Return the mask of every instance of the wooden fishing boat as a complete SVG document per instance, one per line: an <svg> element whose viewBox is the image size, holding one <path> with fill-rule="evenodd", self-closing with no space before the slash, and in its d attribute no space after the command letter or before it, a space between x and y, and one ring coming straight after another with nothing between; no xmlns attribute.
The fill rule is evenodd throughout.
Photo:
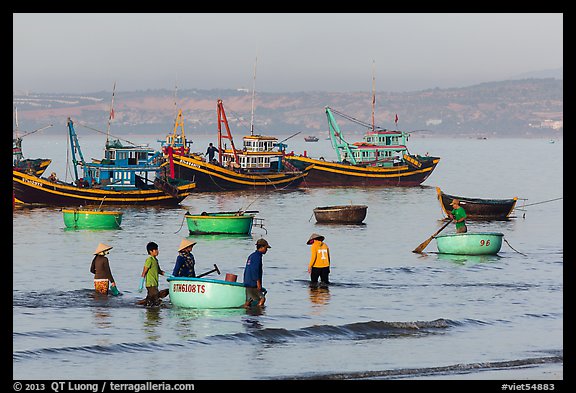
<svg viewBox="0 0 576 393"><path fill-rule="evenodd" d="M119 229L122 221L123 212L119 211L107 211L95 209L96 210L76 209L62 209L64 222L67 228L76 229Z"/></svg>
<svg viewBox="0 0 576 393"><path fill-rule="evenodd" d="M438 252L445 254L474 255L495 255L500 251L504 234L496 232L483 232L471 233L466 233L437 235L436 237Z"/></svg>
<svg viewBox="0 0 576 393"><path fill-rule="evenodd" d="M256 225L262 226L262 220L254 218L257 211L252 211L248 212L222 212L208 213L204 212L200 214L194 215L187 213L185 216L190 235L224 234L249 235L256 221Z"/></svg>
<svg viewBox="0 0 576 393"><path fill-rule="evenodd" d="M316 219L318 223L327 223L350 224L361 224L365 218L367 213L367 205L342 205L340 206L332 206L316 207L313 211Z"/></svg>
<svg viewBox="0 0 576 393"><path fill-rule="evenodd" d="M246 300L246 289L243 283L205 278L179 277L170 276L166 279L169 283L169 293L171 303L178 307L203 309L226 308L235 308L242 307Z"/></svg>
<svg viewBox="0 0 576 393"><path fill-rule="evenodd" d="M53 181L13 170L13 186L15 199L26 204L34 204L64 206L81 206L106 204L119 205L154 205L167 204L176 205L188 196L195 188L194 182L172 178L160 167L164 160L160 151L156 151L146 146L123 146L118 140L105 143L104 159L85 162L74 128L72 120L68 117L68 124L75 180L72 184L61 181ZM78 165L83 171L83 178L78 175Z"/></svg>
<svg viewBox="0 0 576 393"><path fill-rule="evenodd" d="M436 157L408 154L407 144L409 133L401 131L393 131L373 126L365 133L362 141L353 143L345 141L342 133L334 117L333 112L364 126L370 126L326 106L325 110L328 120L331 143L337 155L337 161L326 161L323 157L313 158L306 155L286 155L285 159L293 164L297 169L310 170L304 181L304 186L418 186L428 178L438 164L440 158Z"/></svg>
<svg viewBox="0 0 576 393"><path fill-rule="evenodd" d="M24 137L53 126L51 125L20 135L18 130L17 111L16 113L16 128L13 132L17 135L13 140L13 169L22 172L40 177L45 171L50 164L52 160L44 158L32 159L25 159L22 152L22 142Z"/></svg>
<svg viewBox="0 0 576 393"><path fill-rule="evenodd" d="M286 144L279 142L276 137L251 134L243 138L243 148L239 149L235 147L223 106L222 100L217 100L218 126L218 149L219 153L217 161L209 162L198 153L183 153L183 149L167 146L163 147L164 155L170 159L173 164L171 171L175 177L192 180L196 183L196 191L219 191L252 189L253 190L266 190L298 187L302 182L307 174L307 170L299 170L284 159ZM226 125L227 136L222 134L222 123ZM230 147L223 143L222 139L229 139ZM186 142L180 138L181 144ZM168 165L167 161L164 166Z"/></svg>
<svg viewBox="0 0 576 393"><path fill-rule="evenodd" d="M437 197L444 215L448 218L448 212L452 210L450 204L453 199L458 199L465 211L467 216L466 220L505 220L511 217L517 203L518 197L503 199L488 199L472 198L453 195L442 192L440 188L436 186Z"/></svg>

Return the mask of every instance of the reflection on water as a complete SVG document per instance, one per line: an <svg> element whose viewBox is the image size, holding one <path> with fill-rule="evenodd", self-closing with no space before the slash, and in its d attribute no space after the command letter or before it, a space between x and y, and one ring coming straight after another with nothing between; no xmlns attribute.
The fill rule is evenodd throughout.
<svg viewBox="0 0 576 393"><path fill-rule="evenodd" d="M311 302L312 308L314 314L319 314L325 310L330 300L330 292L328 286L309 286L309 297Z"/></svg>
<svg viewBox="0 0 576 393"><path fill-rule="evenodd" d="M499 255L469 255L451 254L437 253L437 259L441 261L449 261L461 265L470 265L479 263L496 262L501 258Z"/></svg>
<svg viewBox="0 0 576 393"><path fill-rule="evenodd" d="M146 318L143 324L143 329L146 336L150 341L159 341L161 334L159 329L162 324L162 320L161 316L162 312L162 307L146 307L146 312L145 316Z"/></svg>

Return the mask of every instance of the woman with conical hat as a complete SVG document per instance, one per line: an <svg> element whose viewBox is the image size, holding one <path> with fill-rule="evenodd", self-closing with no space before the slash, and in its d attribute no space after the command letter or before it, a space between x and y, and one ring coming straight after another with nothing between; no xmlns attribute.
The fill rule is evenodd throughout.
<svg viewBox="0 0 576 393"><path fill-rule="evenodd" d="M190 240L186 238L184 238L178 247L178 254L172 275L176 277L196 277L195 270L195 259L191 251L196 242Z"/></svg>
<svg viewBox="0 0 576 393"><path fill-rule="evenodd" d="M94 257L91 264L90 272L94 274L94 284L96 293L107 294L109 290L115 296L119 294L115 281L112 275L108 259L106 256L113 247L100 242L94 252Z"/></svg>
<svg viewBox="0 0 576 393"><path fill-rule="evenodd" d="M311 257L308 268L308 272L311 278L310 285L313 286L318 286L318 279L320 278L322 287L329 284L330 262L330 254L328 245L324 241L325 237L316 233L312 233L307 242L308 245L311 245Z"/></svg>

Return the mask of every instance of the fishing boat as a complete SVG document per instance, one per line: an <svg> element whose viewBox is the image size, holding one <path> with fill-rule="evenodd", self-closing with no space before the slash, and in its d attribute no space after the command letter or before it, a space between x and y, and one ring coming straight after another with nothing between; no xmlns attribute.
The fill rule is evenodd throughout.
<svg viewBox="0 0 576 393"><path fill-rule="evenodd" d="M347 143L334 117L333 112L348 118L352 118L326 106L325 110L328 120L331 142L337 156L337 161L327 161L322 158L313 158L306 155L286 155L286 159L299 169L309 171L304 184L310 186L418 186L428 178L439 162L440 158L436 157L408 154L407 142L410 135L406 132L381 129L374 127L365 133L361 142Z"/></svg>
<svg viewBox="0 0 576 393"><path fill-rule="evenodd" d="M164 154L174 166L170 169L175 177L192 180L196 183L196 191L221 191L250 189L255 190L266 190L298 187L302 182L307 174L307 170L299 170L285 160L285 146L284 141L278 142L278 138L271 136L256 135L252 132L243 138L243 146L240 150L235 147L223 106L222 100L217 100L218 128L218 149L219 153L217 161L209 162L199 153L184 153L180 150L169 145L163 147ZM229 139L230 147L223 143L223 139ZM222 126L223 122L226 129L226 136L222 132ZM169 166L168 161L163 166Z"/></svg>
<svg viewBox="0 0 576 393"><path fill-rule="evenodd" d="M122 221L123 212L119 211L106 211L98 209L91 210L81 209L62 209L64 222L66 227L72 229L119 229Z"/></svg>
<svg viewBox="0 0 576 393"><path fill-rule="evenodd" d="M255 214L259 211L247 211L243 212L239 211L237 212L218 212L210 213L204 212L194 215L187 212L185 216L190 235L224 234L241 235L250 235L254 225L263 227L263 220L255 218Z"/></svg>
<svg viewBox="0 0 576 393"><path fill-rule="evenodd" d="M226 308L235 308L242 307L246 300L246 289L243 283L223 280L195 277L177 277L171 276L167 278L169 285L170 302L177 307L203 309Z"/></svg>
<svg viewBox="0 0 576 393"><path fill-rule="evenodd" d="M303 170L310 169L304 183L308 186L418 186L428 178L438 164L440 158L423 155L410 154L407 147L409 133L402 131L386 129L375 125L375 84L373 75L372 108L372 119L371 124L361 121L327 106L325 110L328 122L330 140L337 157L337 161L326 161L323 157L313 158L306 155L287 155L286 159L299 169ZM364 134L362 141L351 143L346 141L335 118L334 113L368 129ZM394 123L399 123L397 114Z"/></svg>
<svg viewBox="0 0 576 393"><path fill-rule="evenodd" d="M458 199L466 214L466 220L505 220L509 218L513 218L511 215L515 209L518 197L503 199L490 199L472 198L447 194L441 191L440 187L436 187L437 197L441 207L442 213L447 217L452 208L450 204L454 199Z"/></svg>
<svg viewBox="0 0 576 393"><path fill-rule="evenodd" d="M104 200L106 205L159 205L163 204L176 205L188 196L195 188L194 182L170 177L161 166L164 160L160 151L156 151L144 145L125 146L118 140L106 141L103 159L85 162L72 121L69 117L67 123L71 148L75 181L70 183L59 180L54 181L13 170L13 186L15 198L25 204L53 205L70 207L77 206L98 205ZM79 176L78 167L83 169L83 177Z"/></svg>
<svg viewBox="0 0 576 393"><path fill-rule="evenodd" d="M478 232L476 233L468 233L446 234L435 236L439 253L448 254L471 255L495 255L500 251L504 234L496 232Z"/></svg>
<svg viewBox="0 0 576 393"><path fill-rule="evenodd" d="M315 136L308 136L304 138L306 142L318 142L319 140L320 139Z"/></svg>
<svg viewBox="0 0 576 393"><path fill-rule="evenodd" d="M342 205L340 206L332 206L316 207L313 212L318 223L328 223L351 224L361 224L365 219L367 212L367 205Z"/></svg>
<svg viewBox="0 0 576 393"><path fill-rule="evenodd" d="M45 171L50 164L52 160L44 158L30 159L25 159L22 152L22 142L24 137L43 130L53 126L52 124L21 135L18 124L17 110L15 110L15 115L16 127L13 133L16 136L13 139L13 169L21 172L40 177Z"/></svg>

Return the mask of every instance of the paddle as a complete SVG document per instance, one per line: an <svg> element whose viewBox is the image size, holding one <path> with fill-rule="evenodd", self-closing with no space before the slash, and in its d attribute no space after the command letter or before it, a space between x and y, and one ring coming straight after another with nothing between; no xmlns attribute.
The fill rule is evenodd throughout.
<svg viewBox="0 0 576 393"><path fill-rule="evenodd" d="M198 278L199 278L207 275L211 273L216 272L219 274L221 274L221 273L216 264L214 264L214 269L213 269L209 271L204 273L197 276L195 277Z"/></svg>
<svg viewBox="0 0 576 393"><path fill-rule="evenodd" d="M437 231L425 241L415 248L412 252L417 253L422 253L422 252L428 245L436 235L437 235L444 229L452 222L452 219L451 219L445 224Z"/></svg>

